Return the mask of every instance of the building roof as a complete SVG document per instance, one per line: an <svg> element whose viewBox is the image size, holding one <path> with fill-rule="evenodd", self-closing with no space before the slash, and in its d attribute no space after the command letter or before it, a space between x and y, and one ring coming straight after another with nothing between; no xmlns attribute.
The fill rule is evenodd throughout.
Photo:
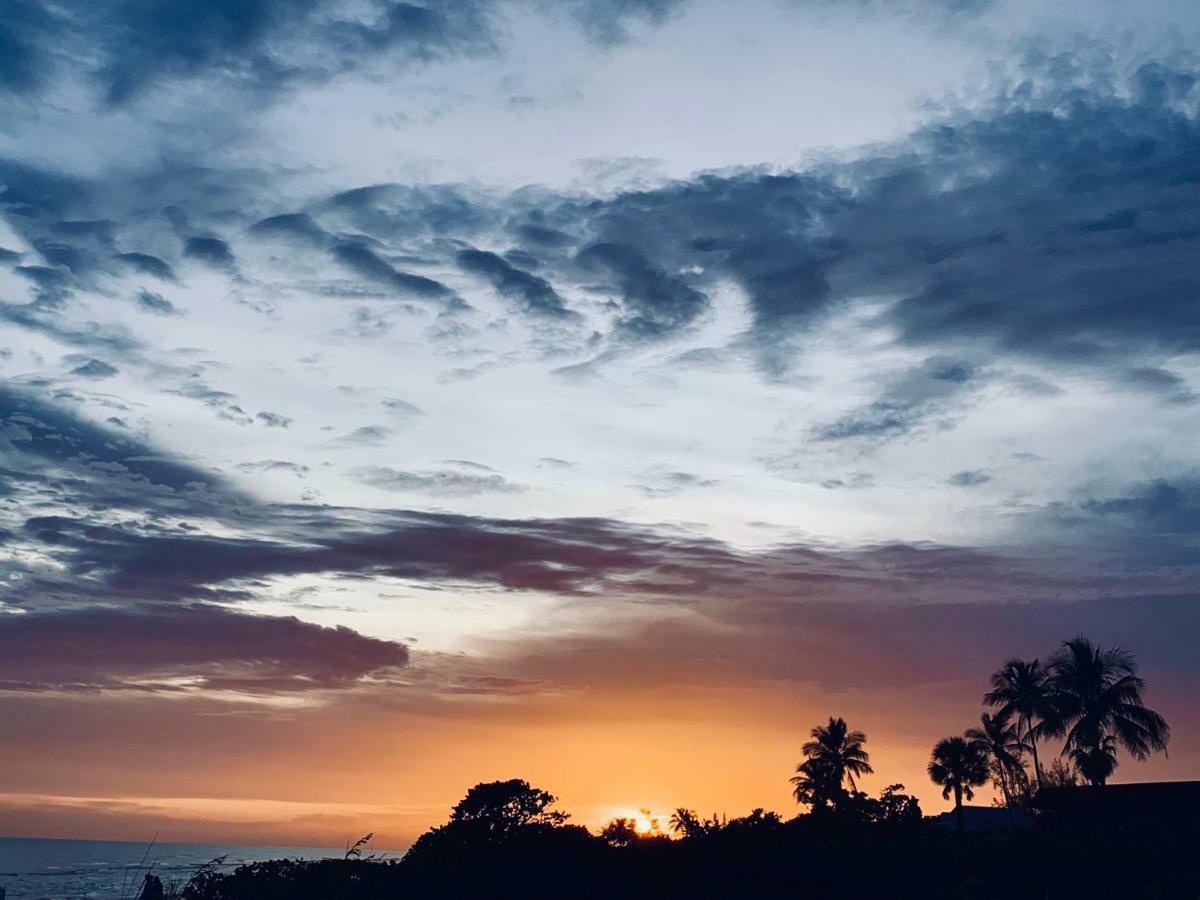
<svg viewBox="0 0 1200 900"><path fill-rule="evenodd" d="M1037 809L1054 812L1086 811L1139 812L1155 812L1188 808L1194 810L1200 807L1200 781L1169 781L1105 785L1101 787L1083 786L1042 788L1035 796L1032 805Z"/></svg>
<svg viewBox="0 0 1200 900"><path fill-rule="evenodd" d="M1033 826L1033 820L1019 809L1009 809L1001 807L964 805L962 809L964 831L993 831L1026 828ZM957 828L956 813L952 810L932 817L927 821L935 827Z"/></svg>
<svg viewBox="0 0 1200 900"><path fill-rule="evenodd" d="M1107 785L1099 787L1088 786L1044 788L1035 795L1032 805L1050 822L1087 830L1150 826L1195 831L1200 828L1196 813L1200 806L1200 781L1179 781Z"/></svg>

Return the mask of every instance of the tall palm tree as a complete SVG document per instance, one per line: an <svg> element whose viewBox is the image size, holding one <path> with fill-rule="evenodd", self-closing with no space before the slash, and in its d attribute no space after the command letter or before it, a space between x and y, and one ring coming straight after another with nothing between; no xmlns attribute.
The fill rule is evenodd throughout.
<svg viewBox="0 0 1200 900"><path fill-rule="evenodd" d="M1001 712L993 716L987 713L981 714L980 727L969 728L963 736L981 751L989 761L994 776L999 785L1011 818L1013 796L1019 784L1028 784L1023 757L1028 747L1021 739L1018 728L1011 722L1010 714Z"/></svg>
<svg viewBox="0 0 1200 900"><path fill-rule="evenodd" d="M862 731L850 731L844 719L831 717L827 725L812 728L811 739L801 747L806 760L797 766L795 776L790 780L795 786L794 794L798 802L810 804L814 810L824 808L827 803L836 801L843 791L842 783L847 780L852 790L857 790L855 777L873 773L868 753L864 748L866 737Z"/></svg>
<svg viewBox="0 0 1200 900"><path fill-rule="evenodd" d="M961 833L964 829L962 806L963 798L973 799L973 788L985 784L989 778L988 759L978 745L960 736L942 738L934 747L926 772L934 783L943 787L942 798L954 796L957 828Z"/></svg>
<svg viewBox="0 0 1200 900"><path fill-rule="evenodd" d="M1161 715L1145 706L1142 698L1145 682L1138 674L1136 659L1123 648L1102 649L1081 635L1064 643L1049 663L1050 708L1038 731L1047 735L1066 738L1063 752L1071 757L1082 775L1094 785L1102 785L1116 768L1116 748L1122 747L1137 760L1143 761L1154 751L1165 752L1170 738L1170 727Z"/></svg>
<svg viewBox="0 0 1200 900"><path fill-rule="evenodd" d="M1039 789L1043 783L1043 775L1038 758L1035 721L1039 722L1049 713L1049 689L1047 673L1036 658L1030 661L1014 658L1009 660L991 676L991 690L984 695L984 704L1000 708L1001 713L1015 714L1018 718L1020 736L1029 746L1032 755L1035 778Z"/></svg>

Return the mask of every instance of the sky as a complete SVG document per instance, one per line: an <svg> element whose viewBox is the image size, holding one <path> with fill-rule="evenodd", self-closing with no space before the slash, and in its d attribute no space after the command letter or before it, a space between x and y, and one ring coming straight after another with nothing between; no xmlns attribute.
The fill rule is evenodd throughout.
<svg viewBox="0 0 1200 900"><path fill-rule="evenodd" d="M1191 0L900 0L413 0L8 1L0 21L0 834L339 846L371 830L381 846L402 848L478 781L519 777L551 790L583 825L634 812L795 810L788 782L810 728L837 714L868 734L872 790L901 781L933 812L946 806L923 772L933 742L976 724L989 674L1012 655L1045 658L1075 633L1132 650L1173 733L1169 758L1122 762L1116 780L1200 778L1200 605L1200 118L1200 8Z"/></svg>

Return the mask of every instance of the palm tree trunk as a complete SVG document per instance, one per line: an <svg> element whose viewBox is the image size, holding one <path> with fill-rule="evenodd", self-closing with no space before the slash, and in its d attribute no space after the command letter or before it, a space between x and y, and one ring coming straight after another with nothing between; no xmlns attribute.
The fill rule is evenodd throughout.
<svg viewBox="0 0 1200 900"><path fill-rule="evenodd" d="M1026 716L1025 720L1027 728L1027 735L1029 739L1035 772L1036 783L1039 790L1043 787L1041 767L1038 758L1037 745L1037 741L1033 731L1031 717Z"/></svg>
<svg viewBox="0 0 1200 900"><path fill-rule="evenodd" d="M961 786L956 784L954 788L956 819L958 833L961 834L965 831L962 800L962 790Z"/></svg>
<svg viewBox="0 0 1200 900"><path fill-rule="evenodd" d="M997 763L1000 784L1010 824L1010 828L1015 828L1015 820L1012 807L1012 799L1008 784L1005 768L1002 763Z"/></svg>

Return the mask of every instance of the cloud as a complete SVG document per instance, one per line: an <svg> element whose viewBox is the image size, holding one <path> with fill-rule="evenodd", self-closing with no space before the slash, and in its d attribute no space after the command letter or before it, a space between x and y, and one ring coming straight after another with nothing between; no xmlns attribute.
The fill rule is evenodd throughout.
<svg viewBox="0 0 1200 900"><path fill-rule="evenodd" d="M589 634L529 636L495 648L505 662L499 672L542 681L561 689L595 689L598 684L613 692L677 685L718 690L770 683L812 685L822 692L856 690L885 697L889 691L929 688L963 682L977 684L982 695L988 674L1011 656L1045 657L1064 640L1082 631L1104 645L1130 646L1150 671L1151 682L1184 684L1195 677L1196 665L1187 636L1200 624L1200 607L1189 597L1110 597L1038 604L988 601L966 603L921 601L907 604L753 601L735 604L725 615L681 617L640 623Z"/></svg>
<svg viewBox="0 0 1200 900"><path fill-rule="evenodd" d="M380 401L382 406L391 414L403 418L413 418L423 416L424 412L421 408L407 401L397 398L385 398Z"/></svg>
<svg viewBox="0 0 1200 900"><path fill-rule="evenodd" d="M233 691L252 694L307 692L351 687L369 676L385 676L389 670L408 665L408 652L402 644L364 636L344 627L329 628L306 623L294 618L254 615L216 606L201 604L181 606L150 605L121 609L94 608L0 616L0 637L11 650L0 662L0 690L67 692L113 690L168 693L203 691Z"/></svg>
<svg viewBox="0 0 1200 900"><path fill-rule="evenodd" d="M328 245L333 238L319 226L308 213L290 213L272 216L254 223L249 230L255 236L287 239L322 247Z"/></svg>
<svg viewBox="0 0 1200 900"><path fill-rule="evenodd" d="M385 260L371 248L360 242L343 241L334 245L331 251L334 258L347 268L362 277L391 287L399 292L427 299L451 299L454 293L443 284L432 279L398 270Z"/></svg>
<svg viewBox="0 0 1200 900"><path fill-rule="evenodd" d="M703 477L694 473L670 469L665 467L655 467L644 471L640 476L641 482L633 486L649 498L671 497L687 490L713 487L719 484L718 480Z"/></svg>
<svg viewBox="0 0 1200 900"><path fill-rule="evenodd" d="M1084 500L1079 506L1082 512L1102 520L1113 521L1159 534L1172 533L1200 533L1200 478L1192 476L1174 479L1160 479L1136 486L1128 495Z"/></svg>
<svg viewBox="0 0 1200 900"><path fill-rule="evenodd" d="M623 311L616 324L618 333L633 340L653 340L669 335L690 324L707 308L708 302L705 295L687 285L683 279L672 276L655 266L632 246L611 242L599 242L584 248L576 257L576 263L586 271L597 271L610 275L623 301Z"/></svg>
<svg viewBox="0 0 1200 900"><path fill-rule="evenodd" d="M622 43L630 39L630 22L659 27L672 16L687 5L687 0L569 0L564 6L583 28L584 32L599 44L608 46Z"/></svg>
<svg viewBox="0 0 1200 900"><path fill-rule="evenodd" d="M117 368L103 361L92 358L70 370L72 374L83 378L96 379L102 379L112 377L119 373Z"/></svg>
<svg viewBox="0 0 1200 900"><path fill-rule="evenodd" d="M462 270L484 277L503 295L518 302L520 308L531 315L562 319L577 319L578 315L567 309L562 298L546 280L514 266L497 254L476 249L462 250L455 256Z"/></svg>
<svg viewBox="0 0 1200 900"><path fill-rule="evenodd" d="M0 88L33 94L72 78L87 86L102 106L124 108L174 86L198 85L210 90L240 91L246 102L271 102L292 89L324 83L351 73L370 75L462 57L495 55L506 41L505 22L513 15L566 12L566 17L592 41L606 47L630 39L630 26L658 27L688 0L572 0L563 7L487 0L405 2L387 0L365 5L339 0L249 0L231 5L207 2L182 7L151 0L100 7L78 0L52 4L41 0L13 0L0 35Z"/></svg>
<svg viewBox="0 0 1200 900"><path fill-rule="evenodd" d="M235 258L228 243L218 238L210 236L190 237L185 242L183 251L184 256L196 259L218 268L231 268L235 263Z"/></svg>
<svg viewBox="0 0 1200 900"><path fill-rule="evenodd" d="M384 59L395 65L492 50L486 2L420 5L397 2L383 2L360 18L351 4L329 0L252 0L232 5L201 3L182 8L149 0L102 8L76 1L60 4L19 2L4 31L6 62L0 70L0 83L13 89L34 90L69 71L100 90L101 100L109 106L127 105L164 85L200 80L266 98L299 84L320 82Z"/></svg>
<svg viewBox="0 0 1200 900"><path fill-rule="evenodd" d="M0 449L32 477L43 462L58 471L66 469L74 479L85 480L91 472L99 479L122 483L133 492L141 484L151 495L156 487L185 492L197 490L222 490L223 484L216 474L164 454L132 438L96 424L58 404L50 403L35 394L0 385L0 421L6 437ZM94 500L96 506L103 507L108 501ZM78 498L86 502L89 498L85 493Z"/></svg>
<svg viewBox="0 0 1200 900"><path fill-rule="evenodd" d="M818 425L814 430L814 437L820 441L842 441L853 440L873 444L904 437L932 423L949 424L953 415L963 405L963 398L981 377L974 367L965 361L944 357L930 357L919 364L886 378L877 374L875 378L886 383L880 398L833 421Z"/></svg>
<svg viewBox="0 0 1200 900"><path fill-rule="evenodd" d="M1191 221L1200 190L1191 179L1176 177L1193 156L1196 124L1184 101L1195 74L1189 69L1147 64L1123 80L1117 73L1075 82L1056 73L1070 62L1029 60L1019 71L1022 83L998 85L989 100L946 114L889 145L865 148L852 160L773 172L754 170L713 173L596 199L542 190L505 194L464 186L364 185L261 216L271 206L262 173L160 163L159 169L108 187L11 163L0 164L10 221L47 264L22 266L38 305L25 311L26 326L47 329L45 313L110 266L173 278L174 249L152 246L144 210L112 199L147 191L171 209L187 255L218 267L232 267L231 225L256 236L302 242L329 254L338 266L381 291L466 308L451 286L413 269L461 269L485 279L531 320L574 318L563 297L600 298L595 311L609 320L605 339L617 345L677 338L705 320L715 291L734 284L746 299L750 322L733 346L752 355L767 378L781 378L805 358L806 345L834 315L856 317L877 334L935 358L1091 372L1124 387L1158 392L1170 403L1190 402L1191 389L1173 381L1170 359L1200 350L1200 332L1187 299L1200 290L1190 262L1200 238ZM930 417L916 400L882 397L877 405L826 425L829 438L908 434ZM258 261L245 252L236 264L250 272ZM1048 384L1043 376L1025 373L1028 386Z"/></svg>
<svg viewBox="0 0 1200 900"><path fill-rule="evenodd" d="M153 255L138 252L118 253L114 258L118 261L125 264L135 271L152 276L164 281L174 282L176 280L174 272L171 266L163 260Z"/></svg>
<svg viewBox="0 0 1200 900"><path fill-rule="evenodd" d="M1174 404L1188 404L1196 402L1197 397L1182 377L1164 368L1152 366L1148 367L1134 367L1125 373L1122 380L1127 385L1132 388L1161 396L1168 402Z"/></svg>
<svg viewBox="0 0 1200 900"><path fill-rule="evenodd" d="M289 461L277 460L261 460L263 461L238 463L235 467L240 471L256 473L282 471L290 473L302 478L310 471L309 466Z"/></svg>
<svg viewBox="0 0 1200 900"><path fill-rule="evenodd" d="M250 425L253 420L237 402L236 395L210 386L195 373L186 380L166 392L202 402L205 406L214 411L219 418L241 425Z"/></svg>
<svg viewBox="0 0 1200 900"><path fill-rule="evenodd" d="M377 446L385 444L392 434L391 429L377 425L359 426L349 433L339 436L336 440L340 443L350 445Z"/></svg>
<svg viewBox="0 0 1200 900"><path fill-rule="evenodd" d="M452 469L429 471L406 471L384 466L369 466L356 469L354 473L358 480L370 486L390 491L431 494L437 496L472 496L487 493L510 493L526 490L523 486L511 483L499 474L475 474Z"/></svg>
<svg viewBox="0 0 1200 900"><path fill-rule="evenodd" d="M169 316L180 316L185 314L179 309L172 303L160 294L143 289L140 289L135 295L135 301L139 308L144 311L158 315Z"/></svg>
<svg viewBox="0 0 1200 900"><path fill-rule="evenodd" d="M972 470L964 470L953 474L947 479L947 483L954 486L967 488L980 486L991 481L992 477L986 470L978 469Z"/></svg>
<svg viewBox="0 0 1200 900"><path fill-rule="evenodd" d="M268 427L277 428L286 428L290 426L294 420L290 417L269 411L261 411L255 415L255 420Z"/></svg>

